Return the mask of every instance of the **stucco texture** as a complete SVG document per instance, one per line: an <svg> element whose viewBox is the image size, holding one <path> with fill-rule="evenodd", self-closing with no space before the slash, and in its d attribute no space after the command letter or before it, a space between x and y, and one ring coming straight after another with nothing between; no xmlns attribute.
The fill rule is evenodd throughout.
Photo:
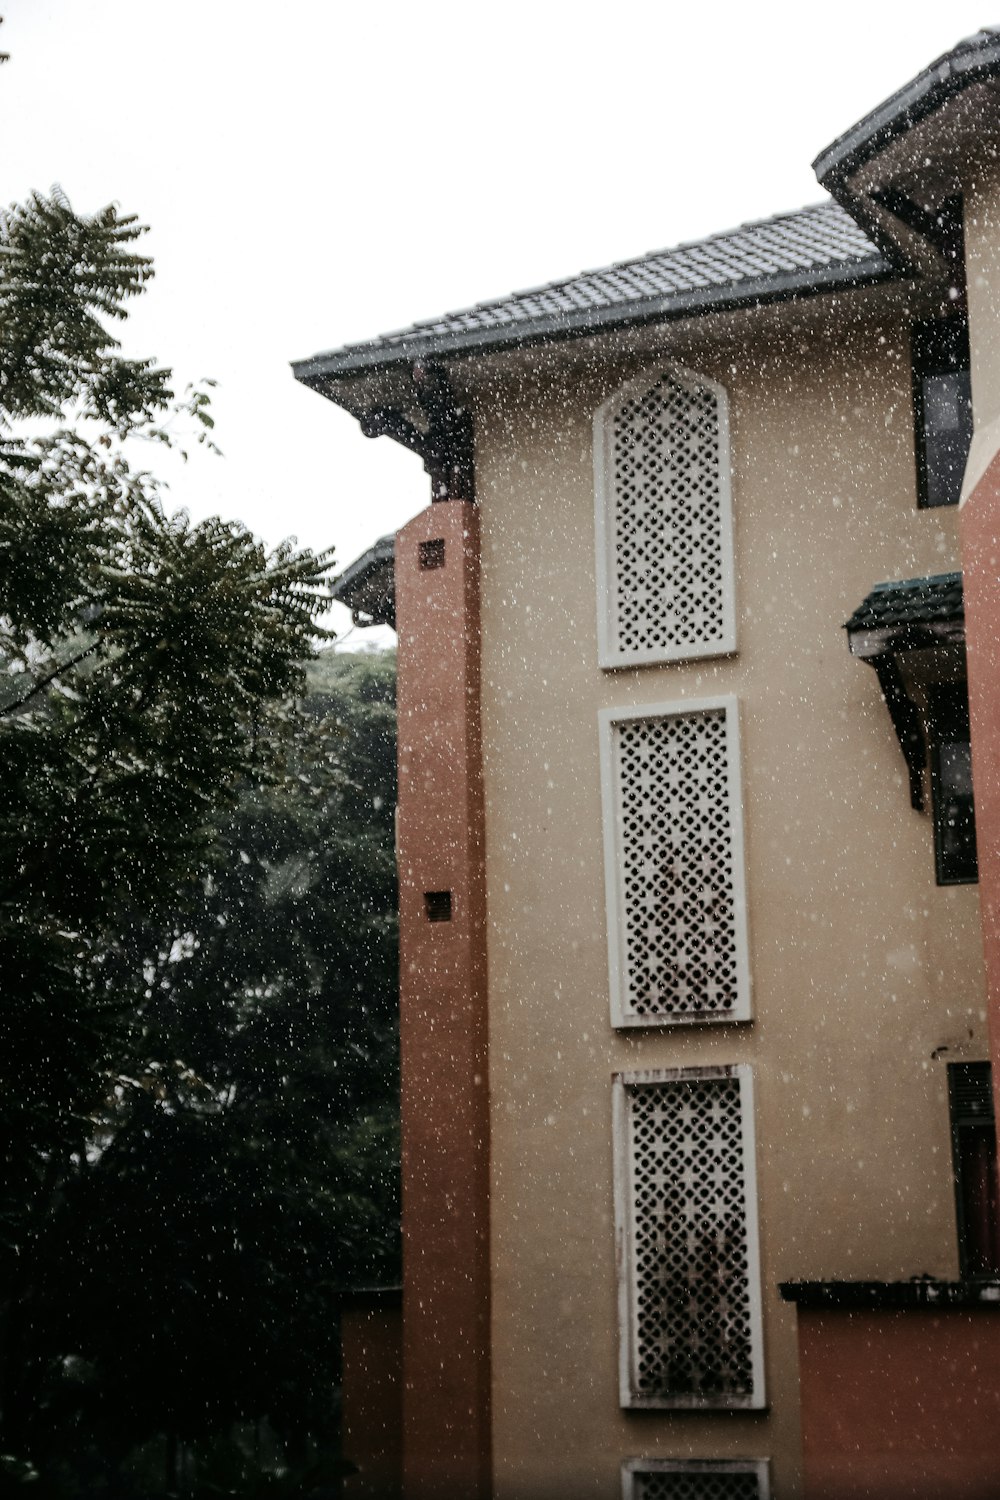
<svg viewBox="0 0 1000 1500"><path fill-rule="evenodd" d="M779 1302L775 1284L785 1278L892 1278L957 1273L945 1061L986 1055L976 887L936 887L931 819L910 809L902 758L872 669L850 657L841 624L874 583L958 567L955 512L916 509L908 342L900 311L842 296L801 315L793 308L660 331L642 352L595 346L586 361L498 367L476 393L477 481L482 533L482 689L488 921L494 1462L497 1500L557 1494L614 1496L625 1456L771 1457L775 1489L787 1500L801 1493L795 1309ZM754 1066L768 1413L622 1412L618 1403L610 1077L616 1070L743 1062ZM610 1026L597 711L603 709L733 693L739 697L754 1020L748 1024L665 1027L617 1034ZM723 383L730 396L739 649L724 659L608 671L597 666L592 414L623 381L671 360Z"/></svg>

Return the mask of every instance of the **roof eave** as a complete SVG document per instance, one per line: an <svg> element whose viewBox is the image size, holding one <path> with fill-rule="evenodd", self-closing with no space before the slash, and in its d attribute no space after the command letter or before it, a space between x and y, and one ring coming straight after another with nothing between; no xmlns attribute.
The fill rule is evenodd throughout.
<svg viewBox="0 0 1000 1500"><path fill-rule="evenodd" d="M580 339L604 332L656 322L769 304L839 290L853 289L899 278L899 271L878 253L862 260L825 267L806 273L799 270L629 303L628 307L611 307L525 320L514 326L474 329L461 332L420 334L393 345L369 344L322 354L291 363L296 380L319 389L324 383L404 366L428 356L464 358L553 342Z"/></svg>
<svg viewBox="0 0 1000 1500"><path fill-rule="evenodd" d="M849 129L816 157L813 168L821 184L839 201L843 202L843 185L847 178L899 136L933 113L952 97L972 84L1000 73L1000 35L984 32L978 45L961 47L943 56Z"/></svg>
<svg viewBox="0 0 1000 1500"><path fill-rule="evenodd" d="M364 553L347 566L335 580L330 591L333 598L350 609L355 623L362 623L360 616L368 616L367 624L388 624L395 629L394 562L395 540L394 535L379 539Z"/></svg>

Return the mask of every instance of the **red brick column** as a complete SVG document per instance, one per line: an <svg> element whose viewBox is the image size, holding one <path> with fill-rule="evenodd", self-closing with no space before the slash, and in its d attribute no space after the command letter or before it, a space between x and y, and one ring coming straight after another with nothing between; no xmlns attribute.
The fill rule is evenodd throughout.
<svg viewBox="0 0 1000 1500"><path fill-rule="evenodd" d="M395 582L398 636L399 813L398 826L401 944L401 1085L403 1148L403 1490L406 1500L484 1500L490 1489L489 1244L488 1223L489 1157L482 781L481 777L478 520L472 503L450 500L433 504L396 535Z"/></svg>
<svg viewBox="0 0 1000 1500"><path fill-rule="evenodd" d="M960 512L971 739L982 930L987 979L990 1047L997 1117L1000 1121L1000 455L996 456Z"/></svg>

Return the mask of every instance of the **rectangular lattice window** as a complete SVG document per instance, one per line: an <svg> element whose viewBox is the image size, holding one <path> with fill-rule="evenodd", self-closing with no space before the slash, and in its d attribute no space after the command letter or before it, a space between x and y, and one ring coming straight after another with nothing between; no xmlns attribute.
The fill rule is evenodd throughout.
<svg viewBox="0 0 1000 1500"><path fill-rule="evenodd" d="M622 1500L770 1500L769 1460L763 1459L717 1460L677 1459L631 1459L624 1463L622 1469Z"/></svg>
<svg viewBox="0 0 1000 1500"><path fill-rule="evenodd" d="M620 1311L620 1394L623 1407L708 1408L759 1408L765 1404L763 1371L751 1073L745 1065L617 1075L614 1082L614 1123Z"/></svg>
<svg viewBox="0 0 1000 1500"><path fill-rule="evenodd" d="M595 419L595 463L599 657L602 667L615 667L723 654L736 649L728 405L726 391L714 382L676 368L662 368L628 385L602 406Z"/></svg>
<svg viewBox="0 0 1000 1500"><path fill-rule="evenodd" d="M610 993L613 1025L640 1026L749 1019L750 983L744 875L737 702L730 697L601 712L601 727Z"/></svg>

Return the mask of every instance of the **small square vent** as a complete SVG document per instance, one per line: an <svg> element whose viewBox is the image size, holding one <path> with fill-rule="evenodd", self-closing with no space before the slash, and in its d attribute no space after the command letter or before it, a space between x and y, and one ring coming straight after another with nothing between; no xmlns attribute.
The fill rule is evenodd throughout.
<svg viewBox="0 0 1000 1500"><path fill-rule="evenodd" d="M421 570L430 570L440 568L445 565L445 540L441 538L422 541L418 544L419 566Z"/></svg>
<svg viewBox="0 0 1000 1500"><path fill-rule="evenodd" d="M452 894L450 890L424 892L425 909L427 920L431 922L450 922L452 917Z"/></svg>

